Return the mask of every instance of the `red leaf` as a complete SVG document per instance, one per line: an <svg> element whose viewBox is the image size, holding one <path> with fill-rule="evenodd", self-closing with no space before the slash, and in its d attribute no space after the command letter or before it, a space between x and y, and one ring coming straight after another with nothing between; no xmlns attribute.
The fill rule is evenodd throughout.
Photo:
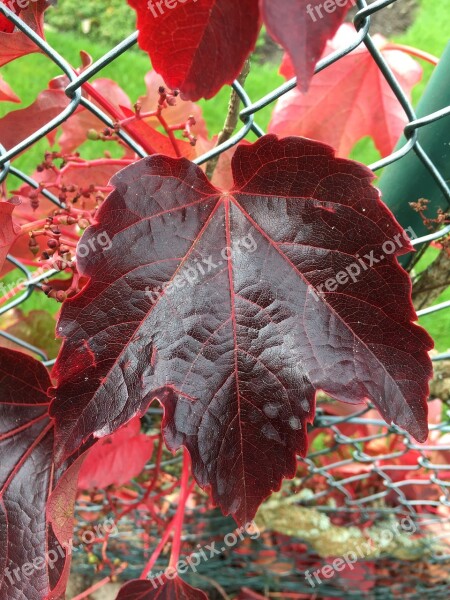
<svg viewBox="0 0 450 600"><path fill-rule="evenodd" d="M7 82L3 79L0 74L0 101L4 101L20 103L20 99L13 91Z"/></svg>
<svg viewBox="0 0 450 600"><path fill-rule="evenodd" d="M116 600L208 600L206 594L200 590L192 587L183 581L178 576L173 579L165 581L162 586L147 580L134 580L127 583L120 590Z"/></svg>
<svg viewBox="0 0 450 600"><path fill-rule="evenodd" d="M427 437L427 399L431 364L427 352L433 344L426 332L412 322L416 317L410 298L410 280L395 258L412 248L371 182L373 175L365 166L335 157L331 148L308 139L265 136L252 146L240 146L233 159L234 191L224 195L210 184L200 169L186 160L151 156L121 171L111 180L116 189L98 211L98 223L86 231L82 242L90 246L99 233L108 233L112 247L78 258L78 267L90 280L81 293L64 304L57 331L65 340L54 371L59 383L51 411L56 420L59 461L72 454L84 440L109 434L137 414L142 414L151 400L157 398L165 407L163 427L166 443L174 451L184 444L189 450L197 483L212 490L212 499L241 523L252 519L261 501L281 485L282 478L296 475L296 453L304 455L307 449L306 425L313 420L315 391L321 389L338 400L356 404L370 398L386 420L407 429L418 441ZM333 291L323 291L324 282L356 264L367 256L364 269ZM397 245L383 251L384 244L395 240ZM231 261L225 248L233 248Z"/></svg>
<svg viewBox="0 0 450 600"><path fill-rule="evenodd" d="M102 439L91 449L80 471L78 486L81 489L103 488L114 484L118 486L123 485L141 473L145 465L152 455L153 447L153 440L146 435L140 433L140 419L137 417L113 434Z"/></svg>
<svg viewBox="0 0 450 600"><path fill-rule="evenodd" d="M170 1L171 9L164 2L148 2L148 0L128 0L129 5L137 11L137 27L139 31L139 46L149 53L153 67L164 79L167 85L172 89L180 89L184 98L190 100L213 97L223 85L232 83L239 74L247 57L255 45L260 27L258 4L258 0L191 0L182 2Z"/></svg>
<svg viewBox="0 0 450 600"><path fill-rule="evenodd" d="M56 117L66 108L70 101L63 91L59 90L45 90L39 94L35 102L28 107L10 112L0 119L0 138L6 149L10 149L25 139L30 135Z"/></svg>
<svg viewBox="0 0 450 600"><path fill-rule="evenodd" d="M329 3L313 3L308 0L266 0L261 0L261 10L267 29L271 36L287 50L293 62L300 89L305 92L308 88L316 65L324 50L327 40L332 38L343 21L348 11L355 4L354 0L334 2L330 3L330 10L323 7Z"/></svg>
<svg viewBox="0 0 450 600"><path fill-rule="evenodd" d="M34 52L41 52L36 45L31 39L19 30L15 30L12 22L0 13L0 67L15 59ZM17 0L12 0L12 3L5 0L1 0L3 4L7 4L23 21L41 37L44 38L43 19L44 11L50 6L55 3L55 0L30 0L25 8L21 9Z"/></svg>
<svg viewBox="0 0 450 600"><path fill-rule="evenodd" d="M2 538L0 549L0 570L2 577L0 584L0 597L10 600L43 600L61 598L55 594L56 589L63 591L68 575L70 556L51 519L46 517L47 500L61 474L54 472L53 453L53 425L48 416L48 401L47 390L52 383L44 366L33 358L18 352L0 348L0 449L2 458L0 472L0 527ZM66 513L72 512L74 495L66 494L61 505ZM70 469L64 477L69 482L73 473Z"/></svg>
<svg viewBox="0 0 450 600"><path fill-rule="evenodd" d="M10 249L20 232L20 228L13 222L12 214L17 205L12 202L0 202L0 273L1 271L7 255Z"/></svg>
<svg viewBox="0 0 450 600"><path fill-rule="evenodd" d="M334 147L338 156L347 157L356 142L365 136L371 136L382 156L388 155L393 149L407 123L407 117L390 87L365 46L360 47L315 76L307 94L303 94L297 89L290 91L277 102L268 131L281 136L292 135L300 135L328 143ZM398 50L382 50L387 40L376 34L373 39L396 76L403 90L409 98L413 86L420 81L422 73L420 65L408 55ZM351 25L343 25L334 39L327 46L326 55L337 49L345 46L354 35ZM283 75L287 78L293 77L293 67L286 56L281 69Z"/></svg>

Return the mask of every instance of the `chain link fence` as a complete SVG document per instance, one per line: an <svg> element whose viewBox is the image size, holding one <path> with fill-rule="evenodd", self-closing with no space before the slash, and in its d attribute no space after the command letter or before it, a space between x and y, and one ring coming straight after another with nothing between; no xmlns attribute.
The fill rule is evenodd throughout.
<svg viewBox="0 0 450 600"><path fill-rule="evenodd" d="M243 585L277 598L421 598L427 596L448 599L450 590L447 574L450 561L450 465L442 461L442 452L450 451L450 443L418 445L403 431L380 420L369 406L348 414L333 414L319 401L316 419L310 433L312 441L308 458L299 460L297 478L284 484L282 492L269 500L256 521L262 532L259 538L249 540L200 565L196 572L190 571L185 578L219 598L238 592ZM0 183L12 175L40 192L57 207L63 207L58 197L13 165L12 160L62 124L82 105L109 127L116 126L111 118L82 94L82 86L137 43L137 33L132 34L78 75L66 60L0 2L0 11L31 39L70 81L64 91L71 102L59 115L8 151L0 144ZM375 172L413 152L418 157L450 204L450 190L443 175L419 142L418 131L450 115L450 106L419 118L370 35L371 16L401 0L377 0L369 5L363 0L358 0L354 40L349 46L322 59L316 66L316 72L324 70L362 44L366 46L408 117L403 146L369 167ZM109 549L128 562L125 578L137 576L159 540L160 531L153 526L151 514L142 512L126 518L120 525L120 536ZM297 81L290 80L260 99L251 99L238 81L232 85L242 102L241 129L228 140L195 160L200 165L228 150L245 138L251 132L261 137L265 132L257 123L258 112L294 88ZM189 512L184 540L185 552L190 553L197 545L221 538L236 527L232 521L207 508L198 508ZM0 315L4 315L38 292L44 280L57 274L56 270L37 275L20 260L10 255L6 259L26 277L25 290L0 308ZM316 571L331 563L328 556L341 556L354 551L362 540L370 540L371 550L359 554L357 562L312 584L305 576L305 571ZM112 503L109 491L98 491L94 502L82 502L78 507L78 527L80 531L90 520L85 516L107 514ZM430 441L450 433L450 411L444 401L443 415L430 426ZM34 353L51 367L45 348L38 348L5 331L0 331L0 336ZM449 234L448 226L411 242L419 248ZM116 133L139 157L145 156L144 150L122 129ZM87 560L75 557L75 569L87 576L94 572ZM450 301L418 311L419 316L450 308ZM433 356L435 366L443 372L450 352ZM395 532L392 541L381 540L380 530ZM398 531L402 519L413 524L408 531ZM176 468L177 458L163 462L164 468ZM133 488L138 497L143 491L135 481ZM177 508L170 505L168 515Z"/></svg>

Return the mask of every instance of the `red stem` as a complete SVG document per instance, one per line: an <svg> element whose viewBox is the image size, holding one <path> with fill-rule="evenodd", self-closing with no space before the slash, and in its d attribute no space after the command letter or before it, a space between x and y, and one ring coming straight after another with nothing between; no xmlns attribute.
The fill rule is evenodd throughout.
<svg viewBox="0 0 450 600"><path fill-rule="evenodd" d="M172 546L169 567L175 568L180 557L182 532L185 514L186 503L190 492L189 480L190 472L190 457L188 452L184 447L183 452L183 467L182 471L180 496L178 509L175 517L174 532L174 538Z"/></svg>
<svg viewBox="0 0 450 600"><path fill-rule="evenodd" d="M158 545L150 558L139 579L146 579L148 575L153 567L174 530L174 537L169 566L175 568L179 558L181 547L181 538L184 519L185 508L187 500L194 487L195 481L189 485L190 466L190 458L187 450L184 449L183 462L183 468L181 480L181 489L178 509L176 514L167 527Z"/></svg>
<svg viewBox="0 0 450 600"><path fill-rule="evenodd" d="M177 139L173 133L173 132L165 120L163 116L159 113L158 115L158 119L166 132L171 142L177 157L181 157L182 156L178 146Z"/></svg>
<svg viewBox="0 0 450 600"><path fill-rule="evenodd" d="M436 66L440 60L438 58L431 54L416 48L409 46L400 44L392 43L388 43L382 48L385 50L397 50L402 51L410 55L424 60Z"/></svg>
<svg viewBox="0 0 450 600"><path fill-rule="evenodd" d="M83 600L87 598L96 591L111 582L113 575L111 575L98 582L77 596L72 598L72 600ZM119 568L114 574L116 576L125 570L128 565L124 563Z"/></svg>

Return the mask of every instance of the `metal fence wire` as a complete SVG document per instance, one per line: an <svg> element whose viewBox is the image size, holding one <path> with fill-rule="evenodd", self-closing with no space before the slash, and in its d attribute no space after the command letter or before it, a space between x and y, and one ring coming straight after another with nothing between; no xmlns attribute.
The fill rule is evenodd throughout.
<svg viewBox="0 0 450 600"><path fill-rule="evenodd" d="M312 598L398 598L449 598L448 567L450 562L450 464L443 464L436 451L450 451L450 445L416 444L408 434L373 415L371 405L344 416L325 413L319 400L317 415L309 435L327 442L312 446L307 459L299 459L297 478L284 484L284 493L275 495L263 508L257 520L263 531L261 536L204 563L186 575L188 580L211 594L233 594L245 585L275 598L288 598L300 593ZM61 55L0 2L0 11L34 42L49 60L53 61L70 80L65 91L71 102L61 113L8 151L0 143L0 183L11 174L36 189L57 206L63 206L57 197L11 163L13 159L63 123L82 105L109 127L115 128L112 119L82 94L82 86L137 43L136 31L78 75ZM450 204L450 190L442 174L418 141L418 130L450 115L450 106L418 119L412 106L370 35L371 16L399 0L377 0L369 5L363 0L357 0L354 40L349 46L322 59L316 66L316 73L327 68L363 43L369 51L408 117L404 146L369 167L375 172L411 153L416 154ZM159 541L149 515L131 516L121 526L116 551L129 565L123 577L138 576L144 562ZM194 160L200 165L234 146L252 131L258 136L265 134L256 120L259 111L297 86L295 78L254 102L237 81L232 85L244 105L241 114L242 127L231 139ZM184 542L186 552L234 529L234 522L215 511L206 512L196 509L188 513ZM371 539L373 549L359 555L355 564L314 585L305 577L305 571L319 569L330 562L329 558L353 550L362 539ZM0 309L0 316L24 303L41 285L42 281L56 274L56 270L37 276L17 258L10 255L6 258L26 277L25 291ZM78 506L78 529L83 530L88 512L96 515L107 514L110 503L110 493L98 491L95 503L85 501ZM51 363L44 348L37 348L5 331L0 331L1 336L35 353L50 367ZM439 423L430 424L430 440L450 433L450 412L448 408ZM140 158L146 155L143 149L122 129L116 133ZM435 233L412 241L417 247L448 235L448 226ZM84 559L75 557L75 569L86 575L93 574L93 566ZM436 367L444 373L450 353L433 356ZM450 307L449 301L419 311L419 316ZM387 530L396 532L392 541L383 544L381 538ZM414 527L399 531L398 525L403 519ZM372 443L384 450L371 453L368 449ZM137 495L144 490L134 481ZM362 435L360 425L371 428Z"/></svg>

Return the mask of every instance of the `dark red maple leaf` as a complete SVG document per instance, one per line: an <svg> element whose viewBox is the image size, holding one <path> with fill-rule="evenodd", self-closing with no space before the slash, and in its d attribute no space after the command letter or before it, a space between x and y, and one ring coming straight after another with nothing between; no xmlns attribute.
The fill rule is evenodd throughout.
<svg viewBox="0 0 450 600"><path fill-rule="evenodd" d="M263 18L269 33L277 41L287 50L294 65L301 91L306 91L313 75L315 66L325 48L327 40L333 37L344 19L348 11L354 4L354 0L334 2L330 4L331 10L325 9L323 4L315 4L308 0L266 0L260 0Z"/></svg>
<svg viewBox="0 0 450 600"><path fill-rule="evenodd" d="M192 587L183 581L178 576L173 579L167 580L160 586L157 581L153 583L147 580L134 580L127 583L120 590L116 600L207 600L206 594L200 590Z"/></svg>
<svg viewBox="0 0 450 600"><path fill-rule="evenodd" d="M150 2L146 0L128 0L129 5L137 11L137 24L140 46L150 54L153 67L160 74L171 89L181 89L183 98L195 101L203 97L210 98L216 94L223 85L230 83L239 75L245 60L255 45L260 27L258 0L191 0L176 4L170 9L163 3Z"/></svg>
<svg viewBox="0 0 450 600"><path fill-rule="evenodd" d="M59 497L59 506L65 514L65 521L70 522L71 509L75 498L75 487L71 495L68 491L70 482L76 481L76 467L64 472L55 470L53 459L53 424L48 416L48 398L47 391L51 384L46 368L30 356L0 347L0 451L1 455L0 478L0 531L1 535L0 552L0 598L11 600L55 600L62 597L68 576L70 553L60 534L61 517L52 510L47 513L47 502L57 483L64 482L66 487L64 495Z"/></svg>
<svg viewBox="0 0 450 600"><path fill-rule="evenodd" d="M15 27L10 20L0 13L0 67L15 59L28 54L40 51L37 45L26 35ZM5 4L42 38L44 38L43 17L44 13L47 8L55 3L55 0L30 0L25 8L21 8L17 0L12 0L8 2L1 0L1 4Z"/></svg>
<svg viewBox="0 0 450 600"><path fill-rule="evenodd" d="M212 490L212 499L241 523L252 519L261 501L280 486L283 477L294 477L297 455L307 453L307 424L313 420L316 389L321 389L338 400L356 404L371 399L385 419L406 429L420 442L427 437L427 398L431 364L427 352L433 344L426 332L412 322L416 317L410 298L410 279L395 257L412 249L407 238L371 184L374 175L363 165L335 157L330 146L302 138L279 139L270 134L253 145L239 147L232 160L234 190L223 194L212 186L198 167L186 160L157 156L146 158L116 174L111 182L116 188L98 212L98 222L86 231L81 243L97 249L96 236L108 234L112 245L78 258L79 270L91 280L80 294L64 303L57 333L65 339L54 371L59 383L51 411L56 420L59 460L64 460L88 438L108 435L135 415L144 413L149 402L156 397L164 406L163 434L171 451L186 445L191 455L195 477L201 486Z"/></svg>

